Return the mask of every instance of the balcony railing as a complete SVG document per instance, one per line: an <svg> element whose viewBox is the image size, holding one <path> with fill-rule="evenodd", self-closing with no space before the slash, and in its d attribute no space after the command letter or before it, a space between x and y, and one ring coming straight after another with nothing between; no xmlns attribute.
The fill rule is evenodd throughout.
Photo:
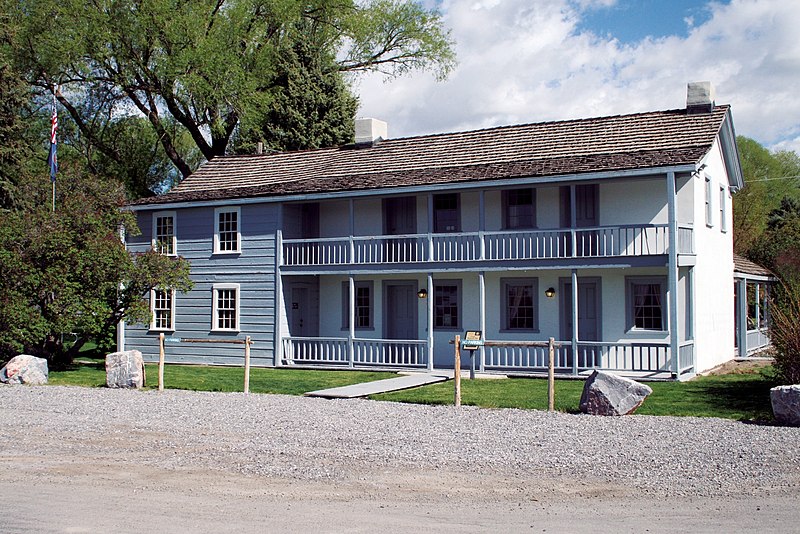
<svg viewBox="0 0 800 534"><path fill-rule="evenodd" d="M282 342L282 363L287 364L305 364L389 367L425 367L427 363L427 342L418 340L352 339L352 354L350 350L350 342L348 338L337 338L283 337Z"/></svg>
<svg viewBox="0 0 800 534"><path fill-rule="evenodd" d="M467 262L485 260L526 260L664 255L669 252L669 239L668 226L664 224L649 224L572 229L516 231L468 232L445 234L416 234L385 236L361 236L306 239L285 239L282 243L282 266L326 266L363 264L449 262ZM678 253L693 253L693 236L691 227L683 225L678 230Z"/></svg>

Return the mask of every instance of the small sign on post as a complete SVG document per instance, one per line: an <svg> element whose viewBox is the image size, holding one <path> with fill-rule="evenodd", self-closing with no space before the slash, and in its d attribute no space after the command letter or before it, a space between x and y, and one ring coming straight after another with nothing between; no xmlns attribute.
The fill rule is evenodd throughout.
<svg viewBox="0 0 800 534"><path fill-rule="evenodd" d="M482 338L482 331L467 331L462 342L462 347L466 350L474 351L485 344Z"/></svg>
<svg viewBox="0 0 800 534"><path fill-rule="evenodd" d="M454 373L454 404L457 408L461 403L461 394L460 365L461 359L460 354L461 342L460 335L455 335L455 350Z"/></svg>

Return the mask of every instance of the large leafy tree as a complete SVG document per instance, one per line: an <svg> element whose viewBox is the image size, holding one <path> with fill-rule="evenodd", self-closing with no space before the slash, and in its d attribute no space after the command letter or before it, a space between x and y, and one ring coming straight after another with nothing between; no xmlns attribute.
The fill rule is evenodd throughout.
<svg viewBox="0 0 800 534"><path fill-rule="evenodd" d="M254 125L268 126L269 106L287 95L281 88L299 65L314 68L315 62L323 67L317 80L308 86L343 83L342 73L377 70L396 77L411 70L428 69L443 77L453 65L452 43L436 12L429 11L412 0L190 0L2 0L21 27L17 57L32 83L45 93L60 84L59 100L87 139L106 156L123 165L126 156L100 136L91 117L111 117L137 112L148 121L165 154L183 177L193 172L192 158L175 138L185 132L204 159L225 154L240 125L244 125L243 140L254 139ZM323 117L337 122L346 114L332 114ZM326 139L303 133L297 139ZM265 136L271 145L275 133L268 131ZM292 51L298 54L297 60L283 56ZM340 98L346 109L350 103Z"/></svg>
<svg viewBox="0 0 800 534"><path fill-rule="evenodd" d="M56 365L69 362L86 340L107 338L121 318L140 323L149 320L149 309L145 297L153 287L172 287L182 291L191 288L187 261L150 253L135 255L128 254L120 238L120 231L138 233L133 214L121 209L126 199L120 182L89 175L78 166L65 162L61 168L56 212L51 211L49 180L41 179L18 184L15 209L0 212L0 358L23 351L48 357ZM68 350L62 343L65 334L77 333L75 342Z"/></svg>

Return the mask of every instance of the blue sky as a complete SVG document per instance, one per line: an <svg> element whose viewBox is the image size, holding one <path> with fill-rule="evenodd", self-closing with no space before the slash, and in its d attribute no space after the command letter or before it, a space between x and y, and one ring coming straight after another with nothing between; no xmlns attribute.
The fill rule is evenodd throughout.
<svg viewBox="0 0 800 534"><path fill-rule="evenodd" d="M718 103L731 104L737 133L753 138L770 148L800 151L800 44L796 27L800 17L800 0L651 1L637 0L424 0L427 5L437 5L455 41L459 64L446 81L438 82L426 72L387 81L376 73L356 78L354 87L361 100L359 116L387 120L391 137L464 130L502 125L680 108L685 106L687 82L710 81L715 85Z"/></svg>

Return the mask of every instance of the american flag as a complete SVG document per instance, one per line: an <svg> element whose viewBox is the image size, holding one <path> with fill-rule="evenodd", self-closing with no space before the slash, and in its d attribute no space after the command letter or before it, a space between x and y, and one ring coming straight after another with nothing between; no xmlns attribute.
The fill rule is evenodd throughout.
<svg viewBox="0 0 800 534"><path fill-rule="evenodd" d="M53 110L51 120L51 135L50 139L51 143L48 159L51 181L55 184L56 175L58 168L57 155L56 150L57 144L56 135L58 124L57 110L55 97L54 95L53 106Z"/></svg>

